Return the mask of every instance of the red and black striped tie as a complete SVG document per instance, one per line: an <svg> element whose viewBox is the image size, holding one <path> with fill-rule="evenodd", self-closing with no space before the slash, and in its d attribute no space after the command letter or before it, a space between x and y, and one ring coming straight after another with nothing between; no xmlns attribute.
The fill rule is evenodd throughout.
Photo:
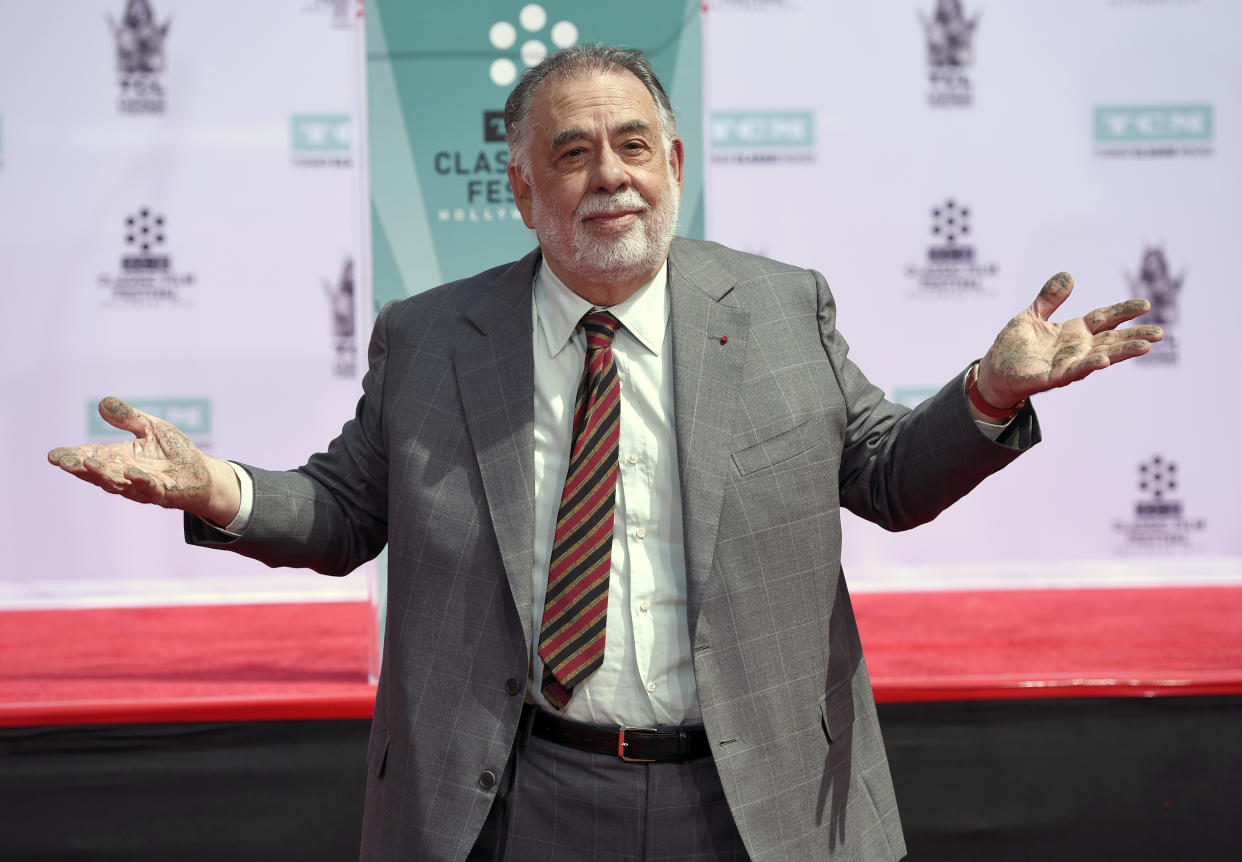
<svg viewBox="0 0 1242 862"><path fill-rule="evenodd" d="M603 664L617 477L620 416L620 387L611 345L619 322L607 311L594 311L584 316L581 324L587 339L585 371L576 402L569 467L556 525L540 639L539 657L545 662L541 691L554 707L562 710L568 703L575 687Z"/></svg>

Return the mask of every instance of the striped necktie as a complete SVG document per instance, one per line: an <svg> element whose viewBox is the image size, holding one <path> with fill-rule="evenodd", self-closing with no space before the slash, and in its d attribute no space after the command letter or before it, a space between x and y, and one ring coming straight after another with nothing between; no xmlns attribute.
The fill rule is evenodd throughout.
<svg viewBox="0 0 1242 862"><path fill-rule="evenodd" d="M611 345L619 322L607 311L594 311L584 316L581 324L587 339L585 370L575 406L569 468L557 518L538 653L545 665L541 689L550 704L561 710L568 704L573 688L603 664L617 477L620 416L620 387Z"/></svg>

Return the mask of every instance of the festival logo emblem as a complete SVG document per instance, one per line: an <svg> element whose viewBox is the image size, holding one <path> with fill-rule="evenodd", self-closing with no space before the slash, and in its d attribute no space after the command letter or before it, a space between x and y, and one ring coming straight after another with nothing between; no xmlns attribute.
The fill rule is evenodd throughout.
<svg viewBox="0 0 1242 862"><path fill-rule="evenodd" d="M932 243L926 250L926 263L907 265L905 275L915 280L921 292L927 295L957 295L981 293L986 286L986 280L996 275L999 269L995 263L981 263L977 261L977 249L971 241L972 213L971 208L950 197L941 204L933 206L930 212Z"/></svg>
<svg viewBox="0 0 1242 862"><path fill-rule="evenodd" d="M567 20L558 21L548 29L548 14L542 5L531 3L522 7L518 15L518 23L523 32L519 34L517 27L508 21L498 21L492 24L487 35L492 47L506 55L494 58L487 71L491 80L496 85L507 89L513 86L519 76L518 65L512 55L515 48L519 59L523 66L529 68L544 59L550 52L547 41L557 49L569 48L578 42L579 32L577 25ZM517 46L520 37L522 44Z"/></svg>
<svg viewBox="0 0 1242 862"><path fill-rule="evenodd" d="M147 206L124 218L124 251L120 259L119 271L114 274L102 274L97 277L97 284L105 292L105 304L131 307L161 305L178 305L184 303L186 290L196 282L193 274L178 274L173 270L171 257L165 250L167 236L165 216L154 212Z"/></svg>
<svg viewBox="0 0 1242 862"><path fill-rule="evenodd" d="M1187 520L1184 514L1184 503L1178 499L1179 477L1177 464L1157 453L1149 460L1139 465L1137 487L1140 497L1134 504L1132 521L1114 521L1114 530L1122 535L1129 547L1143 550L1166 549L1184 549L1188 547L1193 534L1204 529L1207 523L1201 518Z"/></svg>
<svg viewBox="0 0 1242 862"><path fill-rule="evenodd" d="M482 147L475 149L439 150L434 154L433 167L436 175L444 179L459 178L463 181L458 206L438 206L435 211L437 221L459 223L509 221L520 222L520 214L515 206L507 175L509 156L502 109L482 111ZM488 28L486 36L491 46L498 52L487 67L486 73L492 84L504 89L504 99L521 73L518 67L528 68L543 60L551 51L570 47L578 42L579 32L577 25L567 19L551 23L545 7L532 3L522 6L517 15L517 26L506 20L496 21Z"/></svg>
<svg viewBox="0 0 1242 862"><path fill-rule="evenodd" d="M1160 246L1148 245L1143 250L1137 272L1133 274L1126 270L1125 276L1130 290L1135 296L1148 299L1152 305L1148 313L1137 319L1135 323L1154 323L1164 328L1164 339L1154 345L1144 364L1175 364L1179 357L1179 340L1177 330L1180 319L1180 299L1185 276L1184 271L1176 276L1172 275L1165 250Z"/></svg>
<svg viewBox="0 0 1242 862"><path fill-rule="evenodd" d="M340 275L335 280L323 279L323 290L327 300L330 313L333 351L333 373L340 377L353 378L356 370L356 313L354 263L352 258L347 257L344 261Z"/></svg>
<svg viewBox="0 0 1242 862"><path fill-rule="evenodd" d="M122 114L163 114L166 109L165 91L161 78L166 66L164 43L172 20L168 17L161 23L157 22L151 3L146 0L127 0L120 22L108 15L108 23L115 41L116 65L119 87L118 108Z"/></svg>
<svg viewBox="0 0 1242 862"><path fill-rule="evenodd" d="M929 81L928 104L934 108L969 107L972 103L972 81L968 71L973 63L973 39L980 16L967 17L960 0L936 0L936 5L930 17L920 11L919 16L925 33Z"/></svg>

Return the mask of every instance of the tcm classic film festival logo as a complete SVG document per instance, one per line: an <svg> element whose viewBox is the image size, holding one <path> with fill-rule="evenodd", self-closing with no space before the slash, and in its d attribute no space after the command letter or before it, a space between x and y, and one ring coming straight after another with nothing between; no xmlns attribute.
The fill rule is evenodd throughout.
<svg viewBox="0 0 1242 862"><path fill-rule="evenodd" d="M120 258L118 271L114 274L106 273L98 276L97 285L105 292L105 304L116 306L135 306L178 305L184 302L187 289L195 284L195 276L191 273L178 273L174 271L171 257L166 251L167 225L165 216L147 207L142 207L135 212L126 216L123 223L124 250Z"/></svg>
<svg viewBox="0 0 1242 862"><path fill-rule="evenodd" d="M118 108L123 114L163 114L166 109L166 95L161 77L165 69L164 43L171 23L170 17L159 21L149 0L127 0L119 22L108 15L108 23L115 42L116 68L119 89Z"/></svg>
<svg viewBox="0 0 1242 862"><path fill-rule="evenodd" d="M919 16L925 33L928 70L928 105L934 108L970 107L973 100L973 90L970 72L974 57L973 39L979 19L978 13L971 17L967 15L960 0L938 0L931 14L920 11Z"/></svg>
<svg viewBox="0 0 1242 862"><path fill-rule="evenodd" d="M906 265L905 275L916 282L921 293L926 295L945 296L982 293L988 281L998 273L998 266L994 263L983 263L978 260L977 249L972 240L972 208L955 199L949 198L930 209L930 231L933 241L926 249L926 263Z"/></svg>
<svg viewBox="0 0 1242 862"><path fill-rule="evenodd" d="M1178 465L1163 455L1158 454L1138 465L1137 489L1140 497L1134 504L1132 521L1114 521L1114 531L1120 533L1129 547L1141 550L1172 549L1184 549L1189 547L1192 536L1206 527L1206 521L1202 518L1187 519L1183 502L1178 498L1179 484Z"/></svg>
<svg viewBox="0 0 1242 862"><path fill-rule="evenodd" d="M434 154L433 169L442 177L460 178L462 194L455 205L436 205L435 210L437 220L442 222L521 221L507 177L509 156L502 109L483 110L481 129L482 146L476 149L441 149ZM496 52L482 72L493 85L493 96L502 104L524 68L534 66L555 50L571 47L578 42L579 32L577 25L569 20L551 21L544 6L531 3L519 8L516 21L502 20L492 23L486 33L487 41Z"/></svg>
<svg viewBox="0 0 1242 862"><path fill-rule="evenodd" d="M1151 304L1150 310L1136 322L1153 323L1163 327L1165 335L1162 341L1155 344L1144 363L1150 367L1153 363L1174 364L1178 362L1180 342L1178 328L1180 321L1181 296L1185 275L1184 270L1174 276L1165 249L1157 245L1148 245L1143 249L1137 269L1133 271L1125 270L1125 276L1128 287L1134 296L1148 299Z"/></svg>

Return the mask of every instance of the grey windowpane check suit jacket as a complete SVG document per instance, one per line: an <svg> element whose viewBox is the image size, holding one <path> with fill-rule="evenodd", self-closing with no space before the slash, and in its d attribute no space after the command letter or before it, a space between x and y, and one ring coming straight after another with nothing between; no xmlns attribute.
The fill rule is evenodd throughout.
<svg viewBox="0 0 1242 862"><path fill-rule="evenodd" d="M899 818L865 663L840 564L840 506L896 531L927 521L1039 439L1038 423L1028 406L995 443L980 433L968 411L959 376L913 412L887 402L848 359L830 291L820 274L680 237L669 254L676 435L682 493L693 661L704 721L732 813L752 858L765 860L898 859L905 853ZM295 472L250 471L255 481L254 511L244 537L230 542L192 518L185 525L190 542L223 546L267 563L344 575L389 544L388 624L370 745L362 859L464 859L497 792L483 773L502 774L516 733L523 697L507 681L525 681L533 634L530 625L533 524L533 366L530 304L538 251L521 260L386 306L375 324L363 397L339 437Z"/></svg>

